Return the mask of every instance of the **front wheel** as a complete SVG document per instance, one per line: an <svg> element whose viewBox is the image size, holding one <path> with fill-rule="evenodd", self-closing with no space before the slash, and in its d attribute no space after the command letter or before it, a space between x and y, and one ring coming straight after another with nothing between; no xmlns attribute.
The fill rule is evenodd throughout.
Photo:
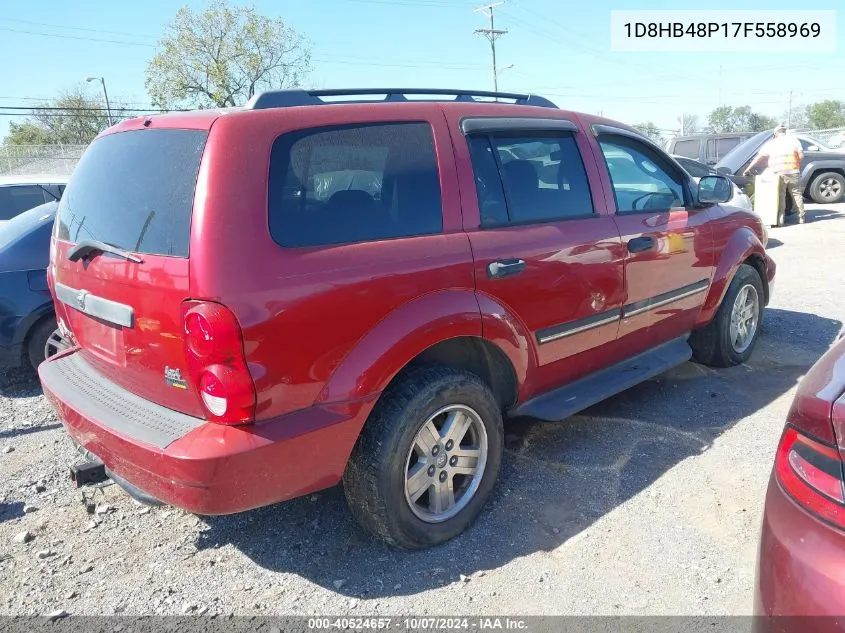
<svg viewBox="0 0 845 633"><path fill-rule="evenodd" d="M845 176L836 172L826 172L815 177L810 187L810 196L817 204L832 204L841 201L845 192Z"/></svg>
<svg viewBox="0 0 845 633"><path fill-rule="evenodd" d="M503 425L501 411L489 387L475 374L441 366L426 366L409 371L387 389L373 411L352 453L343 478L345 494L353 515L371 533L394 545L409 549L418 549L443 543L463 532L477 517L492 491L500 469L503 447Z"/></svg>
<svg viewBox="0 0 845 633"><path fill-rule="evenodd" d="M689 341L694 353L694 358L705 364L718 367L727 367L743 363L749 358L759 336L763 313L763 284L758 272L752 265L744 264L737 271L713 320L701 329L694 331Z"/></svg>

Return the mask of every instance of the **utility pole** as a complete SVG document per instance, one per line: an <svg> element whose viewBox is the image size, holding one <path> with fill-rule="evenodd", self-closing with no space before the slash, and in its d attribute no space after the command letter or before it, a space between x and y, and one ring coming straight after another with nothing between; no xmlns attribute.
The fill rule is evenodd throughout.
<svg viewBox="0 0 845 633"><path fill-rule="evenodd" d="M790 129L791 127L792 105L793 93L790 89L789 94L787 117L787 129Z"/></svg>
<svg viewBox="0 0 845 633"><path fill-rule="evenodd" d="M503 1L486 5L478 8L474 11L482 13L489 18L489 28L475 30L475 34L482 34L490 42L492 55L492 67L494 91L498 92L498 72L496 58L496 40L503 35L508 34L507 30L496 29L494 22L494 13L495 7L502 5Z"/></svg>

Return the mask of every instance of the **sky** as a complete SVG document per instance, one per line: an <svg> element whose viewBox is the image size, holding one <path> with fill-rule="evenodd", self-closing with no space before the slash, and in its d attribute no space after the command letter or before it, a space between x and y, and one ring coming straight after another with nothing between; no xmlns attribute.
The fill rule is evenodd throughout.
<svg viewBox="0 0 845 633"><path fill-rule="evenodd" d="M837 9L842 0L784 1L707 0L696 4L691 0L588 0L506 0L496 11L496 27L509 30L497 43L500 90L539 93L565 109L596 113L631 124L651 121L667 131L678 127L677 118L683 112L697 114L702 124L717 105L750 105L755 110L784 120L790 97L796 107L822 99L845 99L845 48L840 44L835 53L678 53L612 52L610 45L610 9L759 9ZM253 5L264 15L283 18L313 44L313 70L307 83L318 88L379 87L420 87L492 90L489 43L473 30L488 26L486 17L472 10L484 3L465 0L231 0L233 5ZM75 86L90 75L105 77L110 99L138 108L150 105L144 86L145 70L163 30L183 4L200 10L208 3L197 0L147 0L123 4L108 0L5 0L0 12L0 139L6 134L10 118L2 107L37 104ZM837 14L837 32L845 35L845 10ZM92 96L99 95L98 84L88 84Z"/></svg>

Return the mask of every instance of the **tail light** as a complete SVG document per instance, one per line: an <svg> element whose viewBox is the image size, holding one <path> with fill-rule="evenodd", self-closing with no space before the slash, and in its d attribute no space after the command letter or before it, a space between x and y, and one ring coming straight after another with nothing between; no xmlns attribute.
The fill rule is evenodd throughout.
<svg viewBox="0 0 845 633"><path fill-rule="evenodd" d="M777 480L785 491L798 504L821 519L845 530L845 492L843 488L843 465L838 448L810 437L789 424L785 430L780 442L775 461L775 472Z"/></svg>
<svg viewBox="0 0 845 633"><path fill-rule="evenodd" d="M233 425L253 422L256 397L253 381L246 364L240 327L233 313L224 306L216 303L204 301L188 301L183 304L183 319L185 351L189 374L198 391L209 420L217 423Z"/></svg>

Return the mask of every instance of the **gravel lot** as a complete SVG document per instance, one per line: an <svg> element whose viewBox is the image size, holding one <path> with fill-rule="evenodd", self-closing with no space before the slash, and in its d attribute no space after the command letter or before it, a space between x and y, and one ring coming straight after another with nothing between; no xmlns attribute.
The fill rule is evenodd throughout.
<svg viewBox="0 0 845 633"><path fill-rule="evenodd" d="M509 425L503 472L492 503L472 529L446 546L417 553L397 552L371 540L351 521L340 489L233 517L201 518L170 508L143 509L115 486L102 489L95 497L103 514L88 515L67 478L67 464L76 456L32 375L0 375L0 614L44 614L61 608L72 614L232 613L239 614L606 614L749 614L763 494L777 441L797 382L841 330L841 272L845 267L845 205L809 206L810 224L772 229L770 248L780 267L774 297L766 316L763 335L749 365L717 371L689 363L597 406L561 425L525 421ZM27 544L14 543L14 536L26 530L35 537Z"/></svg>

